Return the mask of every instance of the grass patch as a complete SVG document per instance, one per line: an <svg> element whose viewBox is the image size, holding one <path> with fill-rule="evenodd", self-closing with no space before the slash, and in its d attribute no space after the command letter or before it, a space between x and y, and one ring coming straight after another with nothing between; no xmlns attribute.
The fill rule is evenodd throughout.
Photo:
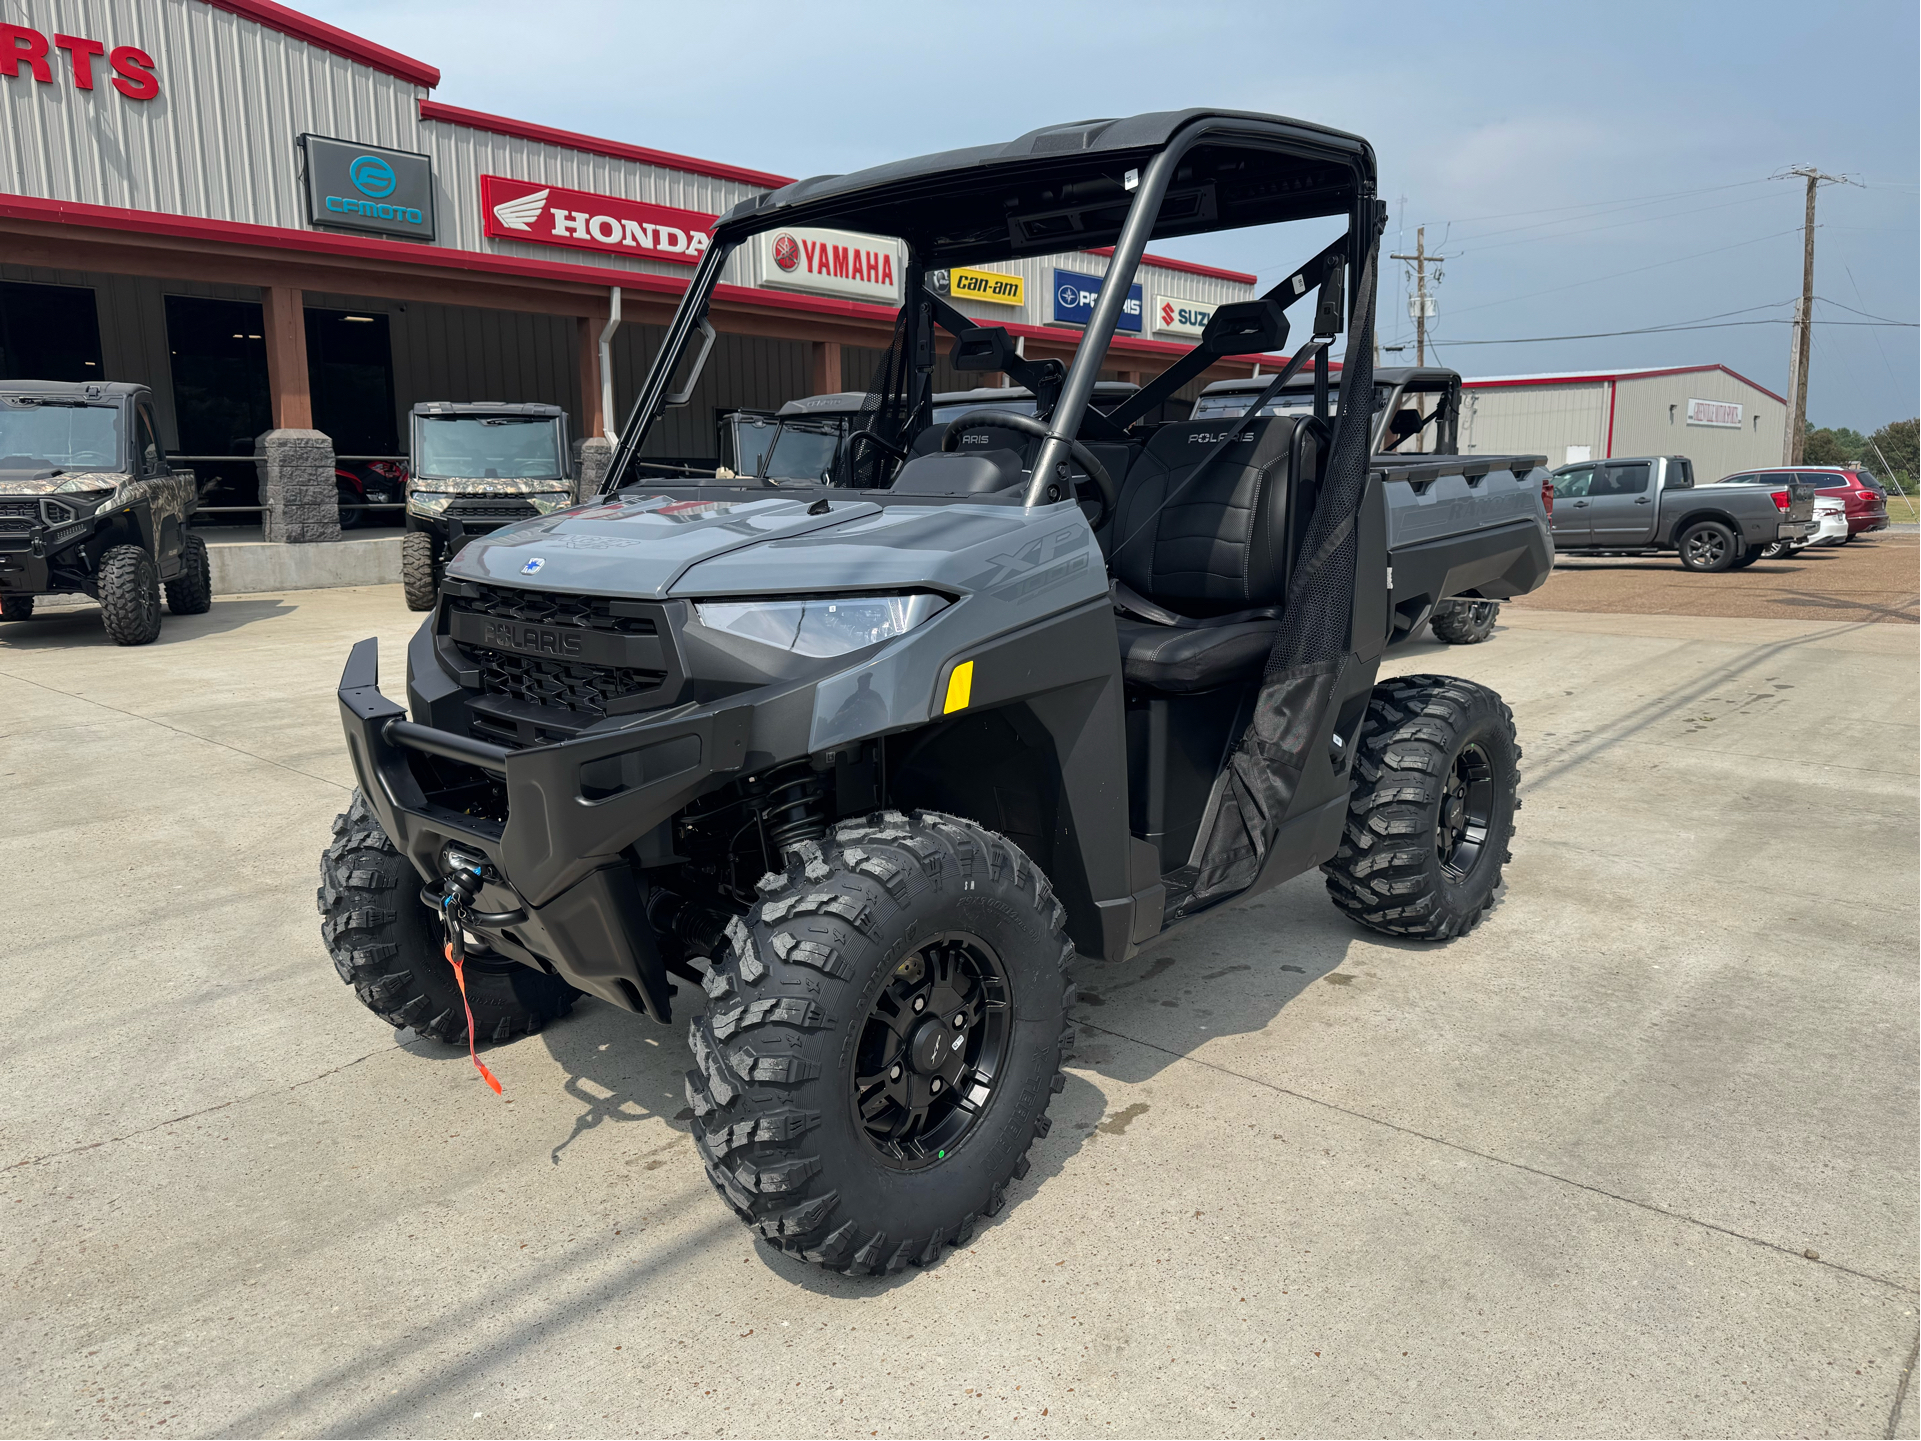
<svg viewBox="0 0 1921 1441"><path fill-rule="evenodd" d="M1909 495L1898 495L1890 493L1887 497L1887 510L1890 521L1915 523L1921 520L1921 512L1917 508L1917 497Z"/></svg>

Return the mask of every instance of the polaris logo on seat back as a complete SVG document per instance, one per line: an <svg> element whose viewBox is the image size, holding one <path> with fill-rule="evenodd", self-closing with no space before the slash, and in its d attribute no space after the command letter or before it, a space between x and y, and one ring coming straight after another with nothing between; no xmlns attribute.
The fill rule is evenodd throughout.
<svg viewBox="0 0 1921 1441"><path fill-rule="evenodd" d="M578 656L582 649L582 636L544 627L489 619L484 630L482 644L490 648L554 656Z"/></svg>
<svg viewBox="0 0 1921 1441"><path fill-rule="evenodd" d="M1187 436L1187 443L1197 443L1212 444L1229 438L1229 432L1208 433L1204 432L1196 432ZM1255 439L1255 433L1250 430L1232 437L1238 443L1246 443Z"/></svg>

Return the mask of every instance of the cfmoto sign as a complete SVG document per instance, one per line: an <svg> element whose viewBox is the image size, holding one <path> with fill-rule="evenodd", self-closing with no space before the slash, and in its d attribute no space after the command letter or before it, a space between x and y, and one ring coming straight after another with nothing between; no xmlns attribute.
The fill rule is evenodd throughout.
<svg viewBox="0 0 1921 1441"><path fill-rule="evenodd" d="M350 164L348 174L351 182L363 195L377 199L391 195L397 186L397 177L391 165L374 155L361 155Z"/></svg>
<svg viewBox="0 0 1921 1441"><path fill-rule="evenodd" d="M428 240L435 238L432 167L428 156L304 134L298 139L303 152L310 224L326 227Z"/></svg>

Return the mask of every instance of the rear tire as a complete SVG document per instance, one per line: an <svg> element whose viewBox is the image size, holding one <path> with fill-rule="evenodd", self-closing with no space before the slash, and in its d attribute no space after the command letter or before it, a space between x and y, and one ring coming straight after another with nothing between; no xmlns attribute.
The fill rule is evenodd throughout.
<svg viewBox="0 0 1921 1441"><path fill-rule="evenodd" d="M1729 566L1730 570L1744 569L1754 564L1763 558L1766 550L1766 546L1751 546Z"/></svg>
<svg viewBox="0 0 1921 1441"><path fill-rule="evenodd" d="M395 848L358 789L347 812L334 818L333 840L321 856L321 885L317 893L323 938L338 973L365 1006L387 1023L451 1045L466 1045L468 1030L458 983L442 948L442 931L418 896L420 874ZM488 956L470 956L465 963L466 990L478 1040L501 1042L538 1032L545 1024L568 1014L579 993L561 980L515 962Z"/></svg>
<svg viewBox="0 0 1921 1441"><path fill-rule="evenodd" d="M17 622L29 620L33 613L36 598L32 595L0 597L0 622Z"/></svg>
<svg viewBox="0 0 1921 1441"><path fill-rule="evenodd" d="M129 646L149 644L159 636L161 625L161 597L158 570L151 555L142 547L131 544L115 546L106 551L98 567L98 597L105 631L116 644Z"/></svg>
<svg viewBox="0 0 1921 1441"><path fill-rule="evenodd" d="M402 583L407 607L413 611L431 611L436 604L444 567L437 554L438 546L436 538L428 532L409 531L402 538Z"/></svg>
<svg viewBox="0 0 1921 1441"><path fill-rule="evenodd" d="M212 598L209 555L204 540L196 535L188 535L183 543L180 575L164 585L168 610L175 615L198 615L210 611Z"/></svg>
<svg viewBox="0 0 1921 1441"><path fill-rule="evenodd" d="M1075 954L1050 884L1021 850L1001 836L939 813L888 811L788 849L784 869L761 879L762 902L733 923L704 983L710 1007L689 1029L695 1067L686 1078L694 1138L712 1184L741 1219L782 1250L840 1272L874 1274L937 1261L945 1244L966 1244L979 1218L1000 1212L1010 1183L1027 1174L1030 1143L1048 1132L1048 1102L1066 1084L1059 1068L1071 1040L1068 968Z"/></svg>
<svg viewBox="0 0 1921 1441"><path fill-rule="evenodd" d="M1483 643L1492 635L1498 616L1499 607L1496 602L1483 600L1464 600L1443 603L1436 611L1430 622L1431 628L1437 638L1451 645L1469 645Z"/></svg>
<svg viewBox="0 0 1921 1441"><path fill-rule="evenodd" d="M1511 712L1494 691L1459 678L1415 674L1381 682L1374 688L1359 736L1345 830L1336 856L1322 866L1333 903L1363 926L1397 936L1443 941L1471 930L1492 905L1513 834L1520 758Z"/></svg>
<svg viewBox="0 0 1921 1441"><path fill-rule="evenodd" d="M1706 521L1691 526L1680 537L1677 546L1683 568L1700 573L1723 572L1731 568L1742 551L1739 541L1728 527L1720 522Z"/></svg>

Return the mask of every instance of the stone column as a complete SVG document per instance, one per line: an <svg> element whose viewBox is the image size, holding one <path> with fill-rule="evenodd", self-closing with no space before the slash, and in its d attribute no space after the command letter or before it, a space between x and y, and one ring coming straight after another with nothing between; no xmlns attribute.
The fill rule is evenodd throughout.
<svg viewBox="0 0 1921 1441"><path fill-rule="evenodd" d="M603 436L592 436L576 443L575 450L576 475L574 491L575 500L583 500L595 495L610 467L614 449L613 444Z"/></svg>
<svg viewBox="0 0 1921 1441"><path fill-rule="evenodd" d="M276 429L257 437L254 447L265 538L268 542L301 543L335 541L341 539L333 447L329 436L313 429Z"/></svg>

